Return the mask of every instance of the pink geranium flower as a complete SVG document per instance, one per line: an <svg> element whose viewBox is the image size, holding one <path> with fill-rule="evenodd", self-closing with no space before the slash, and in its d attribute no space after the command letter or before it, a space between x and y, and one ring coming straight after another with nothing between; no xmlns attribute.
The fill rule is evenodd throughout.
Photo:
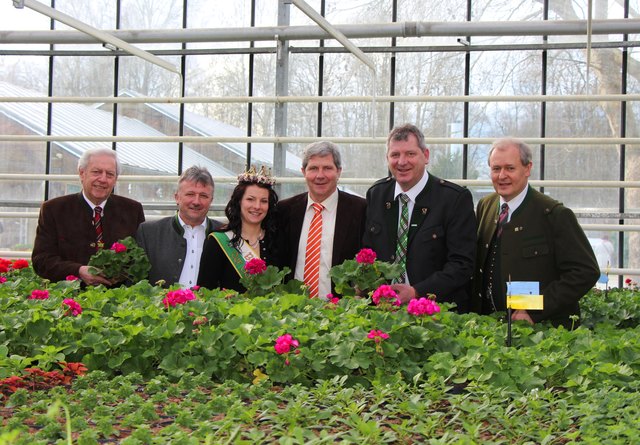
<svg viewBox="0 0 640 445"><path fill-rule="evenodd" d="M400 306L401 303L396 292L392 288L390 285L381 285L374 291L372 295L372 299L373 303L377 306L383 305Z"/></svg>
<svg viewBox="0 0 640 445"><path fill-rule="evenodd" d="M440 307L434 300L422 297L418 299L413 299L408 303L407 310L408 313L417 316L432 315L436 313L440 312Z"/></svg>
<svg viewBox="0 0 640 445"><path fill-rule="evenodd" d="M375 262L376 258L377 257L375 251L371 250L373 249L364 248L357 253L356 258L357 263L364 264L372 264Z"/></svg>
<svg viewBox="0 0 640 445"><path fill-rule="evenodd" d="M116 242L109 248L117 253L127 252L127 247L123 244Z"/></svg>
<svg viewBox="0 0 640 445"><path fill-rule="evenodd" d="M7 281L7 279L5 277L1 276L0 277L0 284L1 284Z"/></svg>
<svg viewBox="0 0 640 445"><path fill-rule="evenodd" d="M274 347L275 351L280 355L289 353L292 347L297 348L299 344L298 340L294 339L290 334L284 334L276 339Z"/></svg>
<svg viewBox="0 0 640 445"><path fill-rule="evenodd" d="M64 299L62 304L68 306L68 309L66 314L67 316L70 312L73 316L77 316L80 315L83 311L82 307L74 300L72 299Z"/></svg>
<svg viewBox="0 0 640 445"><path fill-rule="evenodd" d="M12 268L15 270L17 270L29 267L29 264L27 260L25 259L16 259L18 260L14 260L12 264Z"/></svg>
<svg viewBox="0 0 640 445"><path fill-rule="evenodd" d="M161 302L168 308L169 306L174 307L179 304L184 304L188 301L197 299L193 293L190 289L180 289L173 291L169 291L166 296Z"/></svg>
<svg viewBox="0 0 640 445"><path fill-rule="evenodd" d="M380 330L373 330L375 329L371 330L367 336L367 338L374 340L375 343L379 343L383 340L385 340L389 338L388 334Z"/></svg>
<svg viewBox="0 0 640 445"><path fill-rule="evenodd" d="M46 290L39 290L35 289L37 290L33 290L31 294L28 298L29 299L41 300L45 300L49 298L49 292Z"/></svg>
<svg viewBox="0 0 640 445"><path fill-rule="evenodd" d="M244 268L247 273L251 275L254 275L262 273L266 270L267 266L265 261L259 258L253 258L245 264Z"/></svg>
<svg viewBox="0 0 640 445"><path fill-rule="evenodd" d="M76 281L80 278L74 275L69 275L64 279L67 281Z"/></svg>

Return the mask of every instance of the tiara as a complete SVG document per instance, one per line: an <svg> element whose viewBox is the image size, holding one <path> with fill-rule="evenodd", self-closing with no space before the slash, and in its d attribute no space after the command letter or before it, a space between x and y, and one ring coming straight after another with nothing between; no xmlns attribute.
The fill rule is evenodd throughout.
<svg viewBox="0 0 640 445"><path fill-rule="evenodd" d="M271 186L275 185L276 181L274 177L271 174L271 169L268 169L263 166L257 172L255 166L251 166L251 168L237 177L239 183L248 183L263 184Z"/></svg>

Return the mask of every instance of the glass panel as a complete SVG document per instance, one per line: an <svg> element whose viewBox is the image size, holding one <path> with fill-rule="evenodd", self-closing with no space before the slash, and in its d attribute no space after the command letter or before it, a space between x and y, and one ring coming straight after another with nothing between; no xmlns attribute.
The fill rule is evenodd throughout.
<svg viewBox="0 0 640 445"><path fill-rule="evenodd" d="M55 9L73 18L93 27L100 29L115 29L116 25L116 3L112 0L55 0ZM66 25L56 21L55 29L71 29Z"/></svg>
<svg viewBox="0 0 640 445"><path fill-rule="evenodd" d="M178 29L182 27L183 5L183 0L120 0L121 4L121 29Z"/></svg>

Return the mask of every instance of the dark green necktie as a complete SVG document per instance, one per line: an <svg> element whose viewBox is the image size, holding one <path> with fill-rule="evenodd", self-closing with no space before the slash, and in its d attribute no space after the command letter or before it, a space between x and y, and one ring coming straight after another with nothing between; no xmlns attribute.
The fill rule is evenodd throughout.
<svg viewBox="0 0 640 445"><path fill-rule="evenodd" d="M399 220L396 252L395 263L396 263L402 266L403 270L402 274L397 279L393 280L398 283L405 283L407 278L406 265L406 260L408 240L409 216L408 206L409 200L409 196L403 193L398 196L402 204L400 222Z"/></svg>

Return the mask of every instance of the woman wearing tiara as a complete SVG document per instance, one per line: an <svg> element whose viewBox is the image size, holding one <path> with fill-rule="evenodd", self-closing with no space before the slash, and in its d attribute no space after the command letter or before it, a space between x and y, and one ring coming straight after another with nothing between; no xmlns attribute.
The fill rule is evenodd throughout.
<svg viewBox="0 0 640 445"><path fill-rule="evenodd" d="M247 291L240 282L240 277L245 273L244 264L253 258L261 258L269 265L276 265L276 223L275 212L278 196L273 189L274 179L263 166L258 173L253 166L250 170L238 176L238 184L235 188L225 210L228 223L210 234L204 243L197 283L201 286L210 289L220 288L231 289L241 292Z"/></svg>

